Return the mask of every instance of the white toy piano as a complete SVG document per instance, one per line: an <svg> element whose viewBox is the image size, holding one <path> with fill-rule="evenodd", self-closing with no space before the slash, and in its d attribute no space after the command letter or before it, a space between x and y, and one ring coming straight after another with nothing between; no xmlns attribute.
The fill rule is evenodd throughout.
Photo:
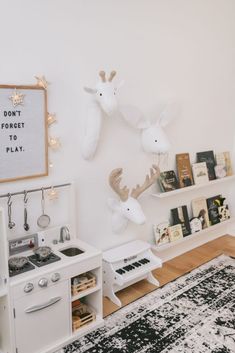
<svg viewBox="0 0 235 353"><path fill-rule="evenodd" d="M159 281L152 275L152 271L158 268L162 267L162 261L159 257L155 256L151 250L151 245L148 243L140 240L136 240L103 252L103 294L107 297L114 303L119 306L123 306L121 302L115 294L116 292L133 284L141 280L145 279L149 282L159 287Z"/></svg>

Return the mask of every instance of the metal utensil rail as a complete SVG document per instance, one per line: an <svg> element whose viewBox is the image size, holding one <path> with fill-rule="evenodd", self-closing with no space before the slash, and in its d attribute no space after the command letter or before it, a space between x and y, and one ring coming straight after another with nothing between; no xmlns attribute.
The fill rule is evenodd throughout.
<svg viewBox="0 0 235 353"><path fill-rule="evenodd" d="M59 188L64 187L71 186L71 183L66 183L62 184L54 185L38 188L32 189L27 190L27 193L30 193L42 191L42 189L46 190L50 190L52 188ZM0 195L0 198L4 198L9 197L9 195L13 196L25 194L25 190L21 191L12 193L8 193Z"/></svg>

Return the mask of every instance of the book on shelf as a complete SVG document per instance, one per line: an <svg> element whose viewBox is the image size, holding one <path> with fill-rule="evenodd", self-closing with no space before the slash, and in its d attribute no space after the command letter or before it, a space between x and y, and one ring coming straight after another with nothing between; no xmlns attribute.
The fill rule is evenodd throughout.
<svg viewBox="0 0 235 353"><path fill-rule="evenodd" d="M168 229L170 241L171 242L184 238L183 237L182 225L180 224L175 224L177 225L170 226Z"/></svg>
<svg viewBox="0 0 235 353"><path fill-rule="evenodd" d="M217 152L215 156L216 162L215 170L216 178L222 178L226 176L228 176L227 171L226 161L225 154L228 153L227 157L227 161L230 161L230 166L231 168L231 163L229 155L229 152L219 152L218 154Z"/></svg>
<svg viewBox="0 0 235 353"><path fill-rule="evenodd" d="M174 171L175 170L169 170L171 171L167 171L161 172L159 177L158 180L159 183L162 191L165 192L172 191L179 188L179 185L178 180Z"/></svg>
<svg viewBox="0 0 235 353"><path fill-rule="evenodd" d="M219 209L217 208L221 205L221 201L220 201L222 197L221 195L217 195L206 199L207 203L209 217L210 223L210 225L214 225L218 223L220 223Z"/></svg>
<svg viewBox="0 0 235 353"><path fill-rule="evenodd" d="M216 179L215 170L215 168L214 170L216 164L215 161L214 153L211 149L211 151L198 152L197 155L197 162L206 162L207 167L208 171L209 180L213 180Z"/></svg>
<svg viewBox="0 0 235 353"><path fill-rule="evenodd" d="M174 225L181 224L182 228L183 235L184 237L189 235L191 232L190 226L188 213L187 206L184 205L173 209L171 209L172 219L173 220L172 224Z"/></svg>
<svg viewBox="0 0 235 353"><path fill-rule="evenodd" d="M207 203L206 198L202 197L191 200L193 201L192 202L192 207L193 217L194 217L198 218L201 222L202 226L202 230L210 226L209 217Z"/></svg>
<svg viewBox="0 0 235 353"><path fill-rule="evenodd" d="M226 167L227 166L219 164L217 165L216 165L214 169L215 169L215 174L217 179L221 179L227 176Z"/></svg>
<svg viewBox="0 0 235 353"><path fill-rule="evenodd" d="M233 175L233 171L231 162L230 153L228 152L223 152L225 157L225 161L226 173L227 176L231 176Z"/></svg>
<svg viewBox="0 0 235 353"><path fill-rule="evenodd" d="M220 222L226 221L226 220L230 219L231 215L230 217L230 211L228 205L223 205L218 207L219 219L220 217Z"/></svg>
<svg viewBox="0 0 235 353"><path fill-rule="evenodd" d="M192 164L192 169L194 182L196 185L205 184L208 182L209 182L208 172L206 162L198 162L200 163L196 163Z"/></svg>
<svg viewBox="0 0 235 353"><path fill-rule="evenodd" d="M191 234L193 234L197 232L200 232L202 229L202 223L200 219L196 217L193 217L190 221Z"/></svg>
<svg viewBox="0 0 235 353"><path fill-rule="evenodd" d="M190 161L190 158L189 153L183 153L179 154L176 154L176 161L179 184L181 188L193 185L193 179Z"/></svg>
<svg viewBox="0 0 235 353"><path fill-rule="evenodd" d="M216 165L223 165L225 168L226 164L225 160L225 156L224 152L220 152L215 154Z"/></svg>
<svg viewBox="0 0 235 353"><path fill-rule="evenodd" d="M170 241L168 229L170 225L168 221L165 221L153 226L153 229L155 241L156 246L160 246L169 242Z"/></svg>

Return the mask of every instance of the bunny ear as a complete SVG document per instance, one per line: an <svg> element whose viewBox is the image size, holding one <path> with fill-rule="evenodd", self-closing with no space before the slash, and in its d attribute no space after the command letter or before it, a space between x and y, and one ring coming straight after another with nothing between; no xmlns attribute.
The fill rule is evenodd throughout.
<svg viewBox="0 0 235 353"><path fill-rule="evenodd" d="M90 88L88 87L84 87L85 92L89 93L90 94L96 94L97 93L97 89Z"/></svg>
<svg viewBox="0 0 235 353"><path fill-rule="evenodd" d="M138 129L144 129L150 126L150 122L147 120L145 118L142 112L137 107L128 105L121 105L120 107L119 105L119 110L124 120L131 126Z"/></svg>
<svg viewBox="0 0 235 353"><path fill-rule="evenodd" d="M180 108L178 103L172 102L173 103L168 103L165 107L165 109L161 112L158 120L157 123L158 124L162 127L163 127L167 126L170 122L179 116Z"/></svg>

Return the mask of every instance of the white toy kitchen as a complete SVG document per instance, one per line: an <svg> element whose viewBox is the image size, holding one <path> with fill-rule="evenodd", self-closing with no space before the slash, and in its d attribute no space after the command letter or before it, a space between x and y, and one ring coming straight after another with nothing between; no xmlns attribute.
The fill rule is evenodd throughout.
<svg viewBox="0 0 235 353"><path fill-rule="evenodd" d="M102 311L102 255L100 251L80 240L76 234L74 194L73 186L69 183L57 185L52 189L59 192L59 197L49 197L46 193L52 191L48 185L38 189L28 190L27 194L23 191L15 192L11 194L1 195L0 222L0 353L51 353L59 351L62 347L94 329L99 327L103 324Z"/></svg>

